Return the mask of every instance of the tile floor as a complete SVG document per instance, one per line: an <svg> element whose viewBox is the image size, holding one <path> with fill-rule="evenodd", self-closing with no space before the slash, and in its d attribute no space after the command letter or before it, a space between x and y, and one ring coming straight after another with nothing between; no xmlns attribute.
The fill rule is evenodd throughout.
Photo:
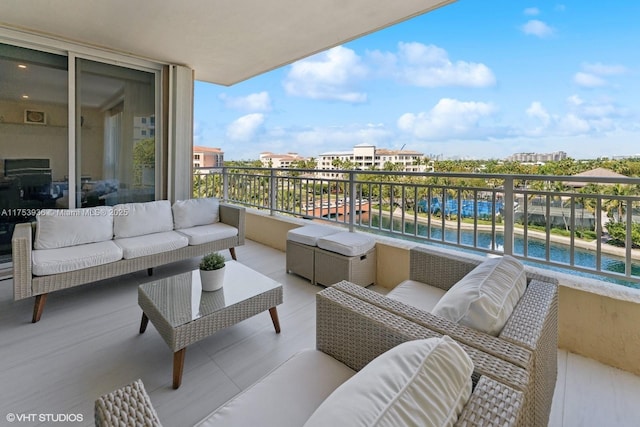
<svg viewBox="0 0 640 427"><path fill-rule="evenodd" d="M137 285L176 272L197 268L197 259L155 269L152 279L142 272L59 292L50 295L40 323L30 324L33 300L13 301L11 280L0 281L0 425L36 426L52 424L38 421L8 423L7 414L60 414L79 414L83 422L55 423L56 426L93 426L93 405L95 398L137 378L142 378L164 426L182 427L192 425L300 349L315 346L315 322L314 295L319 289L300 277L286 274L284 253L247 240L246 245L237 250L239 261L283 283L285 303L278 308L283 333L275 334L267 311L187 348L182 386L177 391L171 388L172 354L151 323L145 334L138 333L141 312L137 304ZM601 427L605 426L636 427L640 425L640 378L559 349L559 372L550 423L551 427Z"/></svg>

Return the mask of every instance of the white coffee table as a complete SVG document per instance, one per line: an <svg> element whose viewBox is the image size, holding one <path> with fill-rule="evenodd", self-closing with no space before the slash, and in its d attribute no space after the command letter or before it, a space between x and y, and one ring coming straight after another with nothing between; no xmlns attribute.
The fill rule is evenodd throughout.
<svg viewBox="0 0 640 427"><path fill-rule="evenodd" d="M186 347L213 334L217 331L237 323L264 311L269 311L276 333L281 333L276 306L283 302L283 293L281 284L260 273L253 270L236 261L227 261L223 288L212 292L202 292L199 270L183 273L141 285L138 289L138 302L143 311L139 333L144 333L150 320L158 331L174 354L173 367L173 388L177 389L181 383Z"/></svg>

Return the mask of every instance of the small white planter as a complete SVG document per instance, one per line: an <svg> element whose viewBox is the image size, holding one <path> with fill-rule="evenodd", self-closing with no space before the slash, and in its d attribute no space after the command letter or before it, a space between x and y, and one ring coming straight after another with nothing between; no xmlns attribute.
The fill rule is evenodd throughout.
<svg viewBox="0 0 640 427"><path fill-rule="evenodd" d="M200 270L200 275L202 287L202 291L215 291L223 287L224 280L225 267L220 269L207 271Z"/></svg>

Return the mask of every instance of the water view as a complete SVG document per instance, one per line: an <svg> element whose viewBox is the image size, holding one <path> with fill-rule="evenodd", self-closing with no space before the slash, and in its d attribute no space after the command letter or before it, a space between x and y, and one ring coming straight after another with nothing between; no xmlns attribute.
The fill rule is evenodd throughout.
<svg viewBox="0 0 640 427"><path fill-rule="evenodd" d="M630 287L640 289L640 284L630 282L620 278L615 278L592 275L588 273L574 270L568 270L570 261L570 254L569 247L552 241L549 246L549 257L552 262L566 264L567 268L545 265L544 268L548 268L574 275L578 275L619 284ZM422 236L430 236L433 244L442 239L442 228L432 226L428 235L428 228L426 224L418 224L417 234L413 222L405 220L403 239L420 242L424 242L423 238L411 236L415 234ZM595 270L596 262L596 253L575 247L574 252L574 262L576 266ZM608 272L624 274L625 270L624 260L615 256L603 253L601 257L601 270ZM371 226L375 228L379 227L383 233L392 229L396 238L402 229L401 221L394 218L391 228L388 217L383 217L380 225L378 214L371 214ZM546 245L544 241L529 237L527 243L527 253L529 258L537 258L544 262L546 255ZM476 247L488 250L492 248L493 237L490 232L478 231ZM474 242L474 231L461 229L460 234L460 244L468 246L473 250ZM518 255L524 255L525 241L521 236L516 235L514 239L514 253ZM458 230L454 229L445 229L444 242L456 243ZM504 241L502 233L496 232L494 248L501 251ZM631 270L631 276L640 277L640 263L632 263Z"/></svg>

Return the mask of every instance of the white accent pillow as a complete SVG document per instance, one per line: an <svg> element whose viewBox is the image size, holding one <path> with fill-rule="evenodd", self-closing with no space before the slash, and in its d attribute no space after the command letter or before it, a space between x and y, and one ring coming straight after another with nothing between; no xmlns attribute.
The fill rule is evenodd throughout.
<svg viewBox="0 0 640 427"><path fill-rule="evenodd" d="M113 236L113 219L111 207L93 207L95 208L67 209L45 209L40 211L36 217L37 225L34 245L34 249L53 249L111 240Z"/></svg>
<svg viewBox="0 0 640 427"><path fill-rule="evenodd" d="M432 313L450 320L487 333L496 336L500 333L526 289L526 272L523 264L513 257L506 255L502 257L488 259L479 265L448 290L433 309Z"/></svg>
<svg viewBox="0 0 640 427"><path fill-rule="evenodd" d="M152 202L138 203L117 204L113 208L114 222L114 234L115 238L123 238L132 237L161 232L173 231L173 220L170 201L166 200L161 200Z"/></svg>
<svg viewBox="0 0 640 427"><path fill-rule="evenodd" d="M318 408L303 426L308 427L347 426L353 427L362 426L453 426L457 420L471 394L473 363L467 354L457 343L447 336L442 337L405 342L379 356L334 391Z"/></svg>
<svg viewBox="0 0 640 427"><path fill-rule="evenodd" d="M219 222L219 202L217 198L202 198L198 199L192 199L180 201L176 201L172 206L174 229L182 229L202 225L206 225Z"/></svg>

